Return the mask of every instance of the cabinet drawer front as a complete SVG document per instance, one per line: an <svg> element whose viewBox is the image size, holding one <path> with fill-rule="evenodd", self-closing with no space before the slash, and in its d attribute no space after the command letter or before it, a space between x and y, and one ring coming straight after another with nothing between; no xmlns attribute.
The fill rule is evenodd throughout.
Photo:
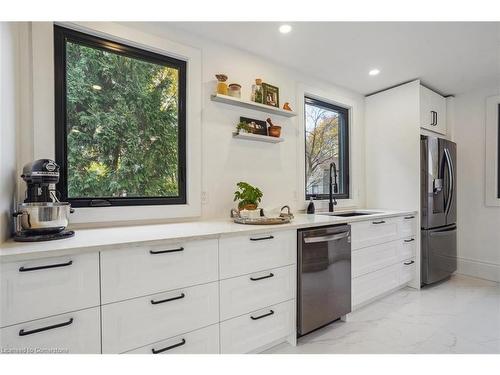
<svg viewBox="0 0 500 375"><path fill-rule="evenodd" d="M15 325L0 329L0 346L3 353L50 354L68 353L77 354L98 354L101 352L100 343L100 326L99 307L59 315Z"/></svg>
<svg viewBox="0 0 500 375"><path fill-rule="evenodd" d="M416 234L416 214L411 214L413 215L409 215L399 218L398 226L399 238L404 238L417 235Z"/></svg>
<svg viewBox="0 0 500 375"><path fill-rule="evenodd" d="M102 301L108 303L141 296L214 281L218 280L218 243L216 239L191 241L161 245L129 249L120 249L102 252L101 257Z"/></svg>
<svg viewBox="0 0 500 375"><path fill-rule="evenodd" d="M221 281L220 286L220 308L221 320L225 320L237 316L288 300L293 299L295 295L296 275L296 267L293 265L280 268L273 269Z"/></svg>
<svg viewBox="0 0 500 375"><path fill-rule="evenodd" d="M25 261L0 264L0 326L4 327L10 325L99 305L99 256L97 252L87 254L47 258Z"/></svg>
<svg viewBox="0 0 500 375"><path fill-rule="evenodd" d="M247 353L255 350L265 345L286 337L294 332L294 318L295 304L292 300L244 315L221 323L220 328L221 351L223 354L230 353Z"/></svg>
<svg viewBox="0 0 500 375"><path fill-rule="evenodd" d="M220 269L220 275L221 279L227 278L264 270L288 265L296 263L296 231L279 231L256 235L251 235L220 238L219 243Z"/></svg>
<svg viewBox="0 0 500 375"><path fill-rule="evenodd" d="M396 288L399 284L400 264L395 264L386 268L352 279L352 302L353 306L359 305L377 296Z"/></svg>
<svg viewBox="0 0 500 375"><path fill-rule="evenodd" d="M219 316L218 282L143 297L102 306L102 337L103 353L120 353L187 332L195 330L218 322Z"/></svg>
<svg viewBox="0 0 500 375"><path fill-rule="evenodd" d="M374 220L351 223L352 243L352 250L392 241L398 239L398 222L399 218L384 218Z"/></svg>
<svg viewBox="0 0 500 375"><path fill-rule="evenodd" d="M210 326L178 336L152 344L127 352L126 354L219 354L219 324L215 324Z"/></svg>
<svg viewBox="0 0 500 375"><path fill-rule="evenodd" d="M413 236L400 240L399 253L399 260L402 261L412 258L414 258L416 254L416 238L417 237Z"/></svg>
<svg viewBox="0 0 500 375"><path fill-rule="evenodd" d="M400 277L399 281L400 285L403 285L408 283L414 279L416 271L416 265L415 260L413 257L412 259L408 259L400 263Z"/></svg>
<svg viewBox="0 0 500 375"><path fill-rule="evenodd" d="M352 252L352 277L357 277L383 268L398 263L400 248L400 240L395 241L359 249Z"/></svg>

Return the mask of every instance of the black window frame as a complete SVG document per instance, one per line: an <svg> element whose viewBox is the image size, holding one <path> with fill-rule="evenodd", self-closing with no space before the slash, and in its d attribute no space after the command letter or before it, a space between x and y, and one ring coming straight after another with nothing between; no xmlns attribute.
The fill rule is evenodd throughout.
<svg viewBox="0 0 500 375"><path fill-rule="evenodd" d="M55 105L55 158L60 167L60 180L56 187L61 195L61 200L70 202L73 207L141 206L156 205L181 205L187 203L186 120L186 111L187 61L181 60L100 37L55 25L54 30ZM66 45L68 41L86 46L153 63L172 67L178 70L179 74L178 123L178 196L170 197L102 197L68 198L67 136L66 115Z"/></svg>
<svg viewBox="0 0 500 375"><path fill-rule="evenodd" d="M341 161L341 165L336 167L339 169L339 182L338 180L339 191L343 191L344 193L333 194L334 199L350 199L350 171L349 156L350 152L349 131L349 119L350 109L333 104L329 102L311 97L306 95L304 98L304 139L305 151L307 146L306 133L306 116L305 105L311 105L339 112L345 119L345 124L342 126L339 122L339 158ZM325 200L329 199L329 194L308 194L307 189L307 171L304 167L304 183L306 200L309 200L312 196L313 200ZM304 159L306 162L306 153L304 153Z"/></svg>

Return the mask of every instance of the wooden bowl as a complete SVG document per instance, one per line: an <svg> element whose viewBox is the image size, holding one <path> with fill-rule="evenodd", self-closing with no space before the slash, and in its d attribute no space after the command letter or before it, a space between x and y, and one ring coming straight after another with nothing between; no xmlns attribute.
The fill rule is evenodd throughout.
<svg viewBox="0 0 500 375"><path fill-rule="evenodd" d="M281 134L281 126L269 126L268 129L268 135L270 136L279 138Z"/></svg>

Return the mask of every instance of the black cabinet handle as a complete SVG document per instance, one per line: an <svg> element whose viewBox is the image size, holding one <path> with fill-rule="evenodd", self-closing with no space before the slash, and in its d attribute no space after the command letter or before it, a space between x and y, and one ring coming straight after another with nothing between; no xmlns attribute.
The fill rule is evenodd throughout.
<svg viewBox="0 0 500 375"><path fill-rule="evenodd" d="M49 326L36 329L28 331L24 331L26 330L22 329L19 331L19 336L24 336L33 334L45 331L62 327L67 326L73 323L73 318L71 318L66 322L65 322Z"/></svg>
<svg viewBox="0 0 500 375"><path fill-rule="evenodd" d="M160 349L156 350L153 347L152 352L154 354L158 354L175 348L178 347L182 346L186 344L186 340L184 339L182 339L182 341L176 344Z"/></svg>
<svg viewBox="0 0 500 375"><path fill-rule="evenodd" d="M410 265L416 262L413 261L413 260L409 262L404 262L404 265Z"/></svg>
<svg viewBox="0 0 500 375"><path fill-rule="evenodd" d="M273 277L274 275L273 273L269 273L271 274L262 277L258 277L256 278L250 277L250 280L255 281L261 280Z"/></svg>
<svg viewBox="0 0 500 375"><path fill-rule="evenodd" d="M183 293L180 294L182 295L175 297L162 300L154 301L156 300L151 300L151 304L156 305L154 304L159 304L172 301L181 299L185 297L185 294Z"/></svg>
<svg viewBox="0 0 500 375"><path fill-rule="evenodd" d="M382 224L387 223L383 220L379 220L381 221L375 221L371 223L373 224Z"/></svg>
<svg viewBox="0 0 500 375"><path fill-rule="evenodd" d="M274 239L274 236L270 235L271 236L256 238L250 238L251 241L259 241L263 240Z"/></svg>
<svg viewBox="0 0 500 375"><path fill-rule="evenodd" d="M414 216L407 216L403 218L406 220L413 219L416 217Z"/></svg>
<svg viewBox="0 0 500 375"><path fill-rule="evenodd" d="M24 267L24 266L19 268L19 272L26 272L38 270L46 269L63 267L72 265L73 261L71 259L69 262L49 265L32 267Z"/></svg>
<svg viewBox="0 0 500 375"><path fill-rule="evenodd" d="M406 242L406 243L415 241L415 239L413 238L409 239L405 239L404 242Z"/></svg>
<svg viewBox="0 0 500 375"><path fill-rule="evenodd" d="M270 310L270 312L263 315L257 317L251 316L249 317L253 320L258 320L274 314L274 311L272 310Z"/></svg>
<svg viewBox="0 0 500 375"><path fill-rule="evenodd" d="M184 248L183 247L179 247L179 248L167 250L163 250L157 251L150 250L150 254L156 255L157 254L162 254L175 252L179 252L184 250Z"/></svg>

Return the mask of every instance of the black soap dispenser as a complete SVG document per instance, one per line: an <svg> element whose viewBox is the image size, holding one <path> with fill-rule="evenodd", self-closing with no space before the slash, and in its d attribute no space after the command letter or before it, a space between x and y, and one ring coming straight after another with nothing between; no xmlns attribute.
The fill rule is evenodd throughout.
<svg viewBox="0 0 500 375"><path fill-rule="evenodd" d="M315 212L315 206L313 201L313 197L310 197L310 201L308 206L307 209L307 214L314 214Z"/></svg>

